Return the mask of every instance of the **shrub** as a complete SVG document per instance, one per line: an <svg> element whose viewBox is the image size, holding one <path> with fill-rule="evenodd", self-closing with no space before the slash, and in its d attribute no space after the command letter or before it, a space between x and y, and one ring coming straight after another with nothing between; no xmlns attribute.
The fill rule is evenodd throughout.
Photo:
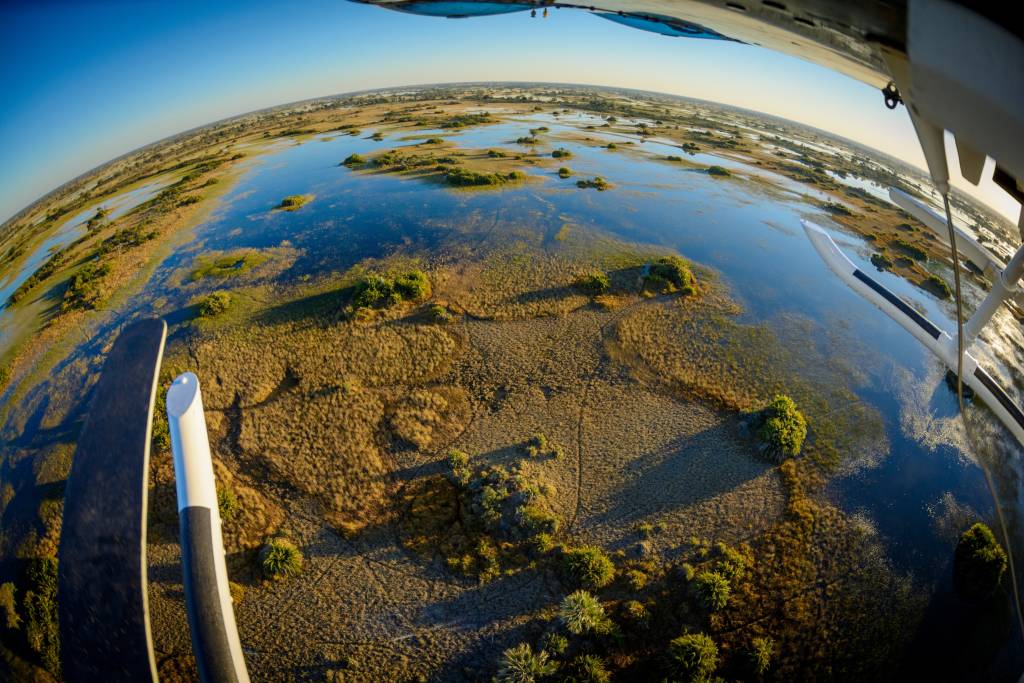
<svg viewBox="0 0 1024 683"><path fill-rule="evenodd" d="M49 672L56 674L60 667L57 604L57 559L49 557L30 559L26 572L29 588L24 592L22 610L25 626L25 634L29 647L38 654L43 665Z"/></svg>
<svg viewBox="0 0 1024 683"><path fill-rule="evenodd" d="M557 544L551 535L546 533L540 533L532 538L532 547L534 551L540 554L546 554L555 548Z"/></svg>
<svg viewBox="0 0 1024 683"><path fill-rule="evenodd" d="M682 157L675 155L667 155L665 158L666 161L675 162L680 162L682 161Z"/></svg>
<svg viewBox="0 0 1024 683"><path fill-rule="evenodd" d="M471 113L456 115L440 123L440 127L452 129L492 122L493 120L487 112Z"/></svg>
<svg viewBox="0 0 1024 683"><path fill-rule="evenodd" d="M576 284L578 288L591 295L599 295L607 292L610 288L610 281L607 275L602 272L594 272L582 276L577 279Z"/></svg>
<svg viewBox="0 0 1024 683"><path fill-rule="evenodd" d="M105 240L94 252L96 255L101 256L116 250L127 250L141 245L155 238L158 233L154 230L146 230L143 224L119 230Z"/></svg>
<svg viewBox="0 0 1024 683"><path fill-rule="evenodd" d="M807 433L806 420L790 397L783 395L776 395L771 402L761 413L761 425L757 433L765 446L768 453L778 460L799 455Z"/></svg>
<svg viewBox="0 0 1024 683"><path fill-rule="evenodd" d="M432 319L436 322L444 323L451 322L454 318L447 308L441 305L434 305L430 307L429 312Z"/></svg>
<svg viewBox="0 0 1024 683"><path fill-rule="evenodd" d="M717 165L713 165L708 167L706 173L713 176L722 177L726 177L731 176L731 172L727 169L723 167Z"/></svg>
<svg viewBox="0 0 1024 683"><path fill-rule="evenodd" d="M707 681L717 666L718 648L710 637L703 633L684 634L669 643L668 652L671 667L674 673L684 681L696 683Z"/></svg>
<svg viewBox="0 0 1024 683"><path fill-rule="evenodd" d="M355 286L354 307L358 308L387 305L400 302L401 298L395 291L393 282L389 279L379 275L371 274L360 280Z"/></svg>
<svg viewBox="0 0 1024 683"><path fill-rule="evenodd" d="M469 466L469 455L463 451L454 448L449 454L448 459L448 463L450 470L448 475L450 480L457 485L464 486L470 481L471 473Z"/></svg>
<svg viewBox="0 0 1024 683"><path fill-rule="evenodd" d="M228 310L232 301L231 295L227 292L221 291L216 291L202 298L198 303L198 315L202 318L210 318L218 316Z"/></svg>
<svg viewBox="0 0 1024 683"><path fill-rule="evenodd" d="M923 288L943 300L949 299L952 295L952 291L948 284L941 278L933 274L928 274L922 283Z"/></svg>
<svg viewBox="0 0 1024 683"><path fill-rule="evenodd" d="M552 444L543 433L536 433L528 440L523 444L522 448L527 455L532 458L537 458L547 456L551 457L557 460L561 458L563 454L563 450L561 446Z"/></svg>
<svg viewBox="0 0 1024 683"><path fill-rule="evenodd" d="M395 278L395 287L398 292L404 299L416 302L425 300L431 296L431 287L429 279L423 271L418 270L414 270L400 275Z"/></svg>
<svg viewBox="0 0 1024 683"><path fill-rule="evenodd" d="M292 195L284 197L277 208L286 211L293 211L303 206L313 200L315 196L308 194L301 195Z"/></svg>
<svg viewBox="0 0 1024 683"><path fill-rule="evenodd" d="M888 270L893 267L893 262L889 257L884 254L878 253L873 253L870 258L871 264L876 267L879 271Z"/></svg>
<svg viewBox="0 0 1024 683"><path fill-rule="evenodd" d="M612 150L617 148L617 145L613 142L611 142L606 145L606 149Z"/></svg>
<svg viewBox="0 0 1024 683"><path fill-rule="evenodd" d="M509 177L494 173L483 173L462 168L450 168L445 171L445 177L447 182L452 185L468 187L477 186L492 186L504 184Z"/></svg>
<svg viewBox="0 0 1024 683"><path fill-rule="evenodd" d="M927 253L919 247L899 237L889 241L890 246L895 250L917 261L927 261Z"/></svg>
<svg viewBox="0 0 1024 683"><path fill-rule="evenodd" d="M637 600L631 600L623 603L623 614L631 621L642 624L646 622L649 618L649 614L645 605Z"/></svg>
<svg viewBox="0 0 1024 683"><path fill-rule="evenodd" d="M7 629L16 629L20 627L21 619L17 611L16 590L14 583L10 582L5 582L0 587L0 610L4 615L4 622Z"/></svg>
<svg viewBox="0 0 1024 683"><path fill-rule="evenodd" d="M533 683L540 678L553 674L557 669L557 664L549 659L548 653L543 650L535 653L529 643L521 643L503 652L495 680L499 683Z"/></svg>
<svg viewBox="0 0 1024 683"><path fill-rule="evenodd" d="M569 641L565 636L559 633L548 632L543 639L543 649L546 651L556 655L560 655L566 652L569 646Z"/></svg>
<svg viewBox="0 0 1024 683"><path fill-rule="evenodd" d="M93 309L99 301L100 296L99 289L99 281L110 272L110 266L93 261L86 264L74 274L70 280L61 305L61 310L66 311L78 309Z"/></svg>
<svg viewBox="0 0 1024 683"><path fill-rule="evenodd" d="M719 572L707 571L697 575L694 582L698 597L702 605L710 611L717 611L725 607L728 602L731 589L729 580Z"/></svg>
<svg viewBox="0 0 1024 683"><path fill-rule="evenodd" d="M973 600L983 599L993 594L999 585L1008 563L1007 556L988 526L980 522L975 524L961 535L955 551L953 574L955 588L963 597Z"/></svg>
<svg viewBox="0 0 1024 683"><path fill-rule="evenodd" d="M558 170L558 174L560 178L567 178L571 176L573 172L570 168L562 166Z"/></svg>
<svg viewBox="0 0 1024 683"><path fill-rule="evenodd" d="M745 575L750 566L750 560L742 552L719 541L715 547L721 556L716 563L716 571L721 574L731 583L741 580Z"/></svg>
<svg viewBox="0 0 1024 683"><path fill-rule="evenodd" d="M678 291L685 295L693 294L696 290L696 280L691 271L688 264L684 259L674 255L660 258L650 265L645 281L645 285L659 291L668 292Z"/></svg>
<svg viewBox="0 0 1024 683"><path fill-rule="evenodd" d="M582 189L593 188L603 192L605 190L610 186L603 177L597 176L592 179L586 180L577 180L577 187Z"/></svg>
<svg viewBox="0 0 1024 683"><path fill-rule="evenodd" d="M751 665L754 671L758 675L762 675L767 672L771 664L772 659L775 653L775 644L773 639L766 637L758 637L753 639L752 644L752 648L750 653Z"/></svg>
<svg viewBox="0 0 1024 683"><path fill-rule="evenodd" d="M585 588L597 589L608 585L614 579L615 569L613 563L603 550L594 546L583 546L567 550L565 557L565 566L568 574L572 581Z"/></svg>
<svg viewBox="0 0 1024 683"><path fill-rule="evenodd" d="M517 144L529 145L536 144L538 141L536 137L530 136L523 136L516 139Z"/></svg>
<svg viewBox="0 0 1024 683"><path fill-rule="evenodd" d="M539 457L544 454L547 450L548 445L546 436L542 433L536 433L525 443L525 452L531 457Z"/></svg>
<svg viewBox="0 0 1024 683"><path fill-rule="evenodd" d="M604 633L610 630L611 624L601 603L589 593L582 590L577 590L564 598L559 607L559 619L568 631L576 635L581 635L585 633Z"/></svg>
<svg viewBox="0 0 1024 683"><path fill-rule="evenodd" d="M219 515L222 521L227 521L232 519L236 516L240 509L240 505L233 489L226 487L217 487L217 498Z"/></svg>
<svg viewBox="0 0 1024 683"><path fill-rule="evenodd" d="M6 387L11 377L11 369L9 365L3 364L5 365L0 365L0 391L3 391Z"/></svg>
<svg viewBox="0 0 1024 683"><path fill-rule="evenodd" d="M487 153L488 157L493 158L503 158L508 157L506 153L502 151L490 149Z"/></svg>
<svg viewBox="0 0 1024 683"><path fill-rule="evenodd" d="M258 555L264 575L274 580L297 576L301 571L303 563L303 558L298 548L291 542L282 538L276 538L265 544Z"/></svg>
<svg viewBox="0 0 1024 683"><path fill-rule="evenodd" d="M602 659L595 655L580 655L573 660L569 666L571 674L567 680L571 680L577 683L610 683L611 677Z"/></svg>
<svg viewBox="0 0 1024 683"><path fill-rule="evenodd" d="M552 152L552 157L557 159L558 158L570 158L573 156L572 152L564 148L558 148Z"/></svg>
<svg viewBox="0 0 1024 683"><path fill-rule="evenodd" d="M353 304L355 309L367 307L386 307L398 304L405 300L418 302L430 297L432 291L428 276L420 270L412 270L391 278L375 274L367 275L357 282L354 289Z"/></svg>
<svg viewBox="0 0 1024 683"><path fill-rule="evenodd" d="M342 165L352 167L350 166L362 165L366 163L366 159L361 155L357 153L353 153L346 158L342 163Z"/></svg>
<svg viewBox="0 0 1024 683"><path fill-rule="evenodd" d="M151 428L151 448L154 453L160 453L168 451L171 447L168 424L166 414L166 396L170 383L170 378L162 376L158 387L156 401Z"/></svg>
<svg viewBox="0 0 1024 683"><path fill-rule="evenodd" d="M626 584L634 591L640 591L645 587L648 581L648 576L642 571L635 569L630 569L625 574Z"/></svg>
<svg viewBox="0 0 1024 683"><path fill-rule="evenodd" d="M531 536L535 536L541 534L550 535L558 532L560 524L558 517L553 514L534 505L526 505L518 508L518 521L521 527Z"/></svg>
<svg viewBox="0 0 1024 683"><path fill-rule="evenodd" d="M831 201L828 201L821 205L824 210L835 215L846 216L852 216L853 214L846 206L840 203Z"/></svg>

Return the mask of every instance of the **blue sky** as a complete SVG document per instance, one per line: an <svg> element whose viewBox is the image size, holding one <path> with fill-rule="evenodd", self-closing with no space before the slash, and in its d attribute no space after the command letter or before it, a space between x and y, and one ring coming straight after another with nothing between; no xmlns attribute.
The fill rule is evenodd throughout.
<svg viewBox="0 0 1024 683"><path fill-rule="evenodd" d="M312 0L300 4L268 1L192 3L125 0L101 3L40 1L20 7L4 3L0 9L0 138L0 222L60 184L116 156L166 136L231 115L301 99L368 88L452 81L527 80L628 86L731 103L801 121L862 141L919 165L923 163L905 110L886 110L877 90L814 65L755 47L717 41L675 39L626 28L580 11L552 10L549 19L532 19L524 13L464 20L446 20L403 14L339 0Z"/></svg>

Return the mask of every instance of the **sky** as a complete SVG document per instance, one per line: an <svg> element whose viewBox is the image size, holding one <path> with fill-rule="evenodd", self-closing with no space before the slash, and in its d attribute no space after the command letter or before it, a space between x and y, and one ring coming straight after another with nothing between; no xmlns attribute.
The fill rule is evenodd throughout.
<svg viewBox="0 0 1024 683"><path fill-rule="evenodd" d="M579 10L552 10L548 19L532 19L525 13L457 20L415 16L340 0L311 0L301 3L261 0L208 2L125 0L103 2L38 0L20 5L0 1L0 205L1 222L61 184L117 156L167 136L226 117L293 101L371 88L462 81L539 81L622 86L688 96L736 105L806 123L880 149L921 167L925 165L905 109L886 110L878 90L816 65L761 48L729 42L672 38L627 28ZM1015 221L1012 203L990 183L980 189L954 181Z"/></svg>

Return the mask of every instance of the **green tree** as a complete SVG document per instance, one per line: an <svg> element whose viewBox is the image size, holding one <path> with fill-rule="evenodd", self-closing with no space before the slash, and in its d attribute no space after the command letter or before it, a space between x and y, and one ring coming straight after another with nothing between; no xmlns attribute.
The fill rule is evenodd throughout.
<svg viewBox="0 0 1024 683"><path fill-rule="evenodd" d="M777 460L798 456L807 434L806 420L790 397L783 395L776 395L761 414L762 421L758 433L769 454Z"/></svg>
<svg viewBox="0 0 1024 683"><path fill-rule="evenodd" d="M670 664L674 674L687 683L703 683L709 680L718 663L718 648L712 639L704 633L690 633L676 638L669 643L668 652Z"/></svg>

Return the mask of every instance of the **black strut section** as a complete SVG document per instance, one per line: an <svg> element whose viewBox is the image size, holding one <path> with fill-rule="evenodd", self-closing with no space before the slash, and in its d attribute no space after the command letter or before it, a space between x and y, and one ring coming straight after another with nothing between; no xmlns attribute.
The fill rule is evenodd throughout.
<svg viewBox="0 0 1024 683"><path fill-rule="evenodd" d="M1024 414L1019 407L991 377L981 367L975 367L974 376L993 394L1002 406L1013 418L1020 428L1024 429Z"/></svg>
<svg viewBox="0 0 1024 683"><path fill-rule="evenodd" d="M145 549L150 427L155 390L167 325L160 319L147 319L128 326L118 336L103 367L78 442L66 488L59 553L58 606L64 678L69 681L157 681L147 608Z"/></svg>
<svg viewBox="0 0 1024 683"><path fill-rule="evenodd" d="M858 279L899 309L903 313L910 318L920 327L936 340L941 336L941 330L930 321L889 290L858 269L852 274Z"/></svg>
<svg viewBox="0 0 1024 683"><path fill-rule="evenodd" d="M222 602L216 575L215 554L211 509L200 506L189 506L179 511L180 535L185 594L188 605L189 622L200 680L204 682L237 683L238 677L232 658L228 635L225 627Z"/></svg>

